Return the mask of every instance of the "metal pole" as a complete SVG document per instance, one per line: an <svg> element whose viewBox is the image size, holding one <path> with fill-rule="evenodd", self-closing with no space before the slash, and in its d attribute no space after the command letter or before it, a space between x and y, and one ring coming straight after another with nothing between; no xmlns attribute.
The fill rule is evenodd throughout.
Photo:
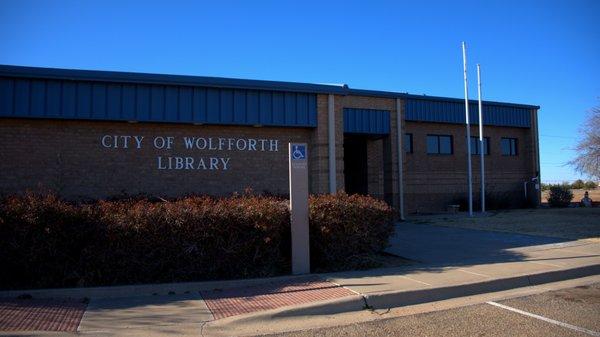
<svg viewBox="0 0 600 337"><path fill-rule="evenodd" d="M468 196L469 212L469 216L473 216L472 184L472 178L471 155L471 144L469 114L468 84L467 77L467 69L466 50L466 46L465 42L462 42L463 59L464 77L465 104L466 131L467 143L467 152L468 186Z"/></svg>
<svg viewBox="0 0 600 337"><path fill-rule="evenodd" d="M477 64L478 89L478 93L479 123L479 136L480 158L480 166L481 174L480 172L481 196L481 212L485 214L485 186L484 153L485 149L484 145L483 130L482 105L481 84L480 66L481 65Z"/></svg>
<svg viewBox="0 0 600 337"><path fill-rule="evenodd" d="M400 219L405 221L404 208L404 204L403 171L403 156L404 152L403 143L402 123L401 114L401 101L398 97L396 100L396 120L397 146L398 168L398 181L399 199Z"/></svg>

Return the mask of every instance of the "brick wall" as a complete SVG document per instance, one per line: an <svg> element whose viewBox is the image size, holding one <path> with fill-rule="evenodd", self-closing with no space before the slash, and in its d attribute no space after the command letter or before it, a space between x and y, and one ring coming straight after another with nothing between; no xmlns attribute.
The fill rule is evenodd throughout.
<svg viewBox="0 0 600 337"><path fill-rule="evenodd" d="M329 192L327 95L317 95L318 126L314 128L281 128L140 123L59 120L0 119L0 192L5 193L19 192L28 189L54 189L68 197L104 197L124 192L129 194L146 193L153 195L174 196L189 193L204 193L222 195L251 188L258 192L288 194L287 142L292 141L309 143L309 181L311 193L325 193ZM464 125L436 123L402 122L403 133L413 133L413 153L403 155L406 212L444 211L448 204L466 196L466 138ZM369 139L367 147L368 189L370 194L398 207L398 162L396 144L396 99L355 96L335 96L336 181L338 190L344 189L344 155L343 108L381 109L390 111L391 129L388 136ZM485 136L490 138L490 155L486 156L486 188L491 193L508 195L517 204L523 200L523 182L534 177L539 169L537 161L537 140L534 129L498 127L485 127ZM185 150L181 139L186 136L246 139L275 139L279 141L278 151ZM163 157L163 167L167 157L229 158L227 170L159 170L157 156ZM453 136L454 153L450 156L428 155L426 149L426 134L447 134ZM142 148L115 149L103 147L101 141L103 135L145 136L145 143ZM518 156L513 157L501 156L500 137L518 138L519 147ZM152 137L175 137L174 148L158 150L152 146ZM475 200L479 197L479 156L473 156L473 188ZM472 129L472 136L479 134L475 125Z"/></svg>
<svg viewBox="0 0 600 337"><path fill-rule="evenodd" d="M413 154L405 154L405 202L408 212L418 212L443 211L449 203L454 203L458 198L467 198L467 176L466 131L464 125L434 123L405 122L405 132L413 134ZM531 129L486 126L484 130L484 136L489 137L490 155L485 156L486 190L497 196L509 197L512 203L516 205L524 201L523 182L535 176L535 151L532 140L532 133ZM426 145L427 134L434 134L453 135L453 155L428 155ZM505 156L501 154L500 141L502 137L518 138L518 156ZM473 193L474 199L479 200L480 191L480 162L479 155L472 155L473 187ZM478 128L474 125L471 130L471 136L478 136Z"/></svg>
<svg viewBox="0 0 600 337"><path fill-rule="evenodd" d="M85 197L99 198L119 194L123 192L130 194L143 193L164 196L175 196L189 193L221 195L243 190L248 187L258 192L267 191L278 194L288 194L288 174L287 145L289 141L310 143L312 130L299 128L280 128L161 124L56 120L2 119L0 123L0 189L2 193L20 192L26 189L53 189L70 198ZM255 145L258 151L228 151L225 146L220 150L210 150L186 149L183 143L183 136L247 139L275 139L279 141L277 151L261 151L260 144ZM168 166L168 157L193 157L196 168L200 167L199 160L203 158L208 169L158 169L158 156L162 157L162 167ZM102 145L103 135L117 135L144 136L141 149L136 148L134 138L130 139L128 148L107 148ZM173 149L154 149L152 138L174 136ZM228 159L227 170L220 161L210 170L210 157Z"/></svg>

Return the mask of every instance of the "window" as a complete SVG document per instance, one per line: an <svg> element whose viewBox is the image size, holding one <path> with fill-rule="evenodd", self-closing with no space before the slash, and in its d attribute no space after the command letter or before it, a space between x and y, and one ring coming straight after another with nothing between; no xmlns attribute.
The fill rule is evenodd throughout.
<svg viewBox="0 0 600 337"><path fill-rule="evenodd" d="M452 136L446 135L427 135L427 154L438 154L449 155L453 153Z"/></svg>
<svg viewBox="0 0 600 337"><path fill-rule="evenodd" d="M480 146L479 137L471 137L471 151L472 155L480 155ZM489 155L489 137L484 137L483 140L484 155Z"/></svg>
<svg viewBox="0 0 600 337"><path fill-rule="evenodd" d="M404 136L404 148L406 153L413 153L413 135L409 133L406 133Z"/></svg>
<svg viewBox="0 0 600 337"><path fill-rule="evenodd" d="M501 147L502 155L507 156L516 156L518 153L518 148L517 139L515 138L502 138L501 141Z"/></svg>

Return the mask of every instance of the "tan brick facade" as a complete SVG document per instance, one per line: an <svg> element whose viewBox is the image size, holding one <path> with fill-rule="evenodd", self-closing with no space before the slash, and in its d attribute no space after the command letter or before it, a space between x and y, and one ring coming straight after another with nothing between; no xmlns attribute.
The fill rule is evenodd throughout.
<svg viewBox="0 0 600 337"><path fill-rule="evenodd" d="M170 197L191 194L225 195L251 188L255 191L287 195L288 181L287 142L307 142L309 146L309 181L311 193L329 193L328 95L317 94L317 128L297 128L205 125L4 118L0 120L0 185L2 193L22 192L27 189L52 189L69 198L101 198L125 193L132 194L142 193ZM337 190L344 190L344 108L378 109L390 111L390 131L388 135L367 137L367 177L368 193L399 208L397 123L402 122L402 133L412 133L413 153L404 153L403 159L405 209L407 213L442 211L451 203L466 196L466 138L464 125L404 121L404 105L400 103L402 119L398 121L396 117L397 98L334 95L334 99ZM509 194L515 202L522 199L524 182L539 174L536 113L532 110L533 128L523 128L486 126L484 135L490 138L490 155L485 156L487 188L489 192ZM231 139L277 140L277 150L185 149L183 137L225 138ZM452 135L454 153L450 155L428 155L426 147L427 134ZM144 136L142 148L133 147L135 139L130 137L128 148L113 148L102 145L102 137L107 135L118 136ZM168 164L168 157L192 157L196 167L202 158L207 169L160 169ZM518 155L513 157L501 155L500 142L501 137L518 138ZM475 199L479 196L479 156L473 156L473 188ZM156 137L174 137L173 149L157 149L152 141ZM218 158L215 167L211 166L210 158ZM477 135L477 128L473 126L472 135Z"/></svg>
<svg viewBox="0 0 600 337"><path fill-rule="evenodd" d="M405 167L405 204L408 212L420 212L443 211L448 204L454 203L461 198L467 198L467 175L466 130L465 125L434 123L406 122L405 133L412 133L413 143L413 153L406 154ZM524 193L523 183L537 176L534 150L531 129L486 126L484 130L484 136L489 138L490 154L484 157L485 162L486 190L491 194L497 196L509 194L514 204L522 201ZM453 139L453 155L435 155L427 154L426 140L428 134L451 135ZM474 200L478 200L480 195L480 159L478 155L472 155L473 189ZM502 156L500 144L502 137L516 138L518 142L518 156ZM472 125L471 132L472 137L478 135L478 128Z"/></svg>
<svg viewBox="0 0 600 337"><path fill-rule="evenodd" d="M287 142L309 142L311 138L311 129L218 126L82 121L15 119L0 119L0 165L2 193L20 192L26 189L52 189L69 198L100 198L124 193L131 194L143 193L170 197L192 193L222 195L250 188L257 192L267 192L286 195L288 190ZM278 139L278 151L261 151L259 144L256 151L186 149L183 143L183 137L194 137L222 137L240 139ZM128 148L107 148L102 145L103 135L117 135L144 136L142 147L137 150L134 139L130 140ZM166 167L168 156L191 157L195 159L195 169L158 169L157 156L164 158L161 164ZM156 149L151 140L155 137L174 137L173 149ZM209 160L211 158L230 158L225 171L221 163L211 171ZM204 158L207 169L197 169L199 158Z"/></svg>

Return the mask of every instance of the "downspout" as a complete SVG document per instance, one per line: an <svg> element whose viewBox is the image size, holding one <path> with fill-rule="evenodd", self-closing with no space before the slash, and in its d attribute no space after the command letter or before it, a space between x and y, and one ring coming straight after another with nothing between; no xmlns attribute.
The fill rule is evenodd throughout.
<svg viewBox="0 0 600 337"><path fill-rule="evenodd" d="M532 112L533 117L532 121L534 136L533 134L534 144L535 156L534 160L535 172L537 180L537 187L538 187L536 191L538 200L537 201L537 206L541 205L541 200L542 195L541 190L541 170L540 163L539 140L538 117L538 109L533 109Z"/></svg>
<svg viewBox="0 0 600 337"><path fill-rule="evenodd" d="M401 114L401 102L400 98L396 98L396 129L397 147L398 169L398 179L399 207L400 219L404 221L405 220L404 209L404 199L403 176L403 156L404 152L403 145L402 121Z"/></svg>
<svg viewBox="0 0 600 337"><path fill-rule="evenodd" d="M334 95L329 93L328 98L328 151L329 185L329 194L335 194L337 190L336 181L336 152L335 145L336 147L335 138L335 120L334 99Z"/></svg>

